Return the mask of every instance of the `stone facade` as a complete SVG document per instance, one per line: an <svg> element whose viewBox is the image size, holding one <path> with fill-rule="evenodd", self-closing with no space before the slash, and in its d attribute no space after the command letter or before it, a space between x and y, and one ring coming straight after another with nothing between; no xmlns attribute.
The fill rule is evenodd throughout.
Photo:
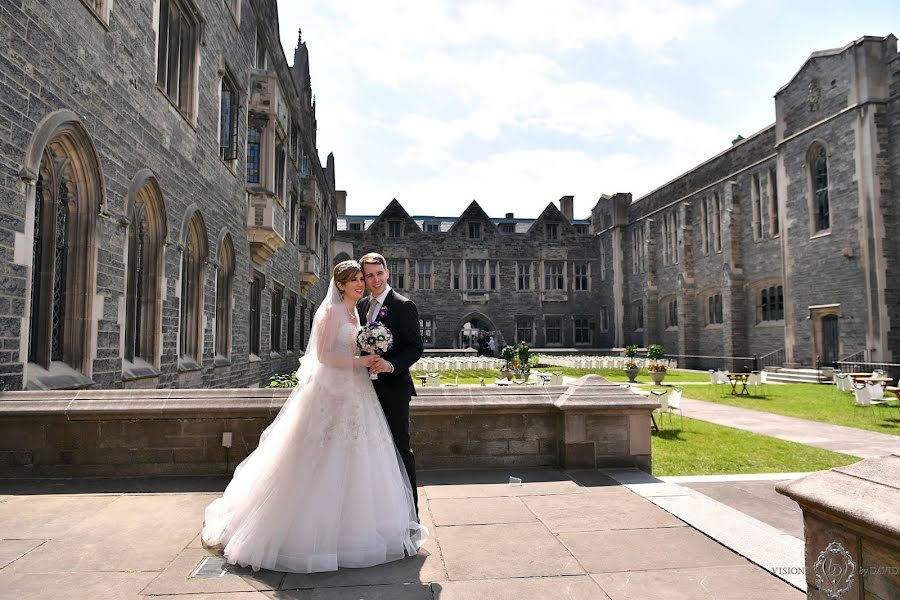
<svg viewBox="0 0 900 600"><path fill-rule="evenodd" d="M534 344L548 347L543 325L549 315L563 316L562 346L574 347L574 317L584 316L592 327L589 347L604 348L662 343L669 354L743 357L773 353L787 364L811 366L858 354L871 361L894 361L900 348L900 328L891 326L900 316L900 271L897 264L900 221L900 57L895 36L861 38L843 48L814 53L775 97L776 122L745 139L739 137L728 149L634 202L629 193L601 197L586 220L573 220L571 196L561 200L562 212L552 205L536 220L488 218L475 204L459 217L409 217L396 200L378 217L338 216L338 244L348 255L377 250L410 266L421 260L433 261L435 276L430 291L406 284L421 313L435 319L434 346L457 347L459 327L474 315L500 330L507 341L518 340L514 318L531 314L537 324ZM473 295L450 286L450 263L487 260L501 272L499 291ZM516 262L524 259L542 265L555 259L566 264L565 290L546 295L542 278L534 291L515 289ZM572 268L580 261L591 264L590 291L575 292ZM542 223L557 220L564 235L552 242L543 237ZM482 239L467 238L469 223L482 222ZM400 237L390 236L390 221L404 223ZM514 234L503 231L506 222L514 222ZM426 230L431 222L440 223L435 232Z"/></svg>
<svg viewBox="0 0 900 600"><path fill-rule="evenodd" d="M316 143L316 120L306 44L299 42L290 68L280 44L275 0L31 0L3 5L0 26L6 33L0 56L0 286L0 375L4 389L95 387L234 387L260 384L272 373L293 370L305 342L312 311L323 296L335 216L334 161L320 164Z"/></svg>

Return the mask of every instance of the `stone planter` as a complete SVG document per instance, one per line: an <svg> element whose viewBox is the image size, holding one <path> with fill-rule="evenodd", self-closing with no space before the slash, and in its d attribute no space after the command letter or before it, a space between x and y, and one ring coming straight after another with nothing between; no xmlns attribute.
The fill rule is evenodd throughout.
<svg viewBox="0 0 900 600"><path fill-rule="evenodd" d="M661 384L666 374L666 371L651 371L650 376L654 383L654 384L659 385Z"/></svg>
<svg viewBox="0 0 900 600"><path fill-rule="evenodd" d="M635 383L636 381L635 379L639 372L639 368L632 368L623 370L628 377L630 383Z"/></svg>

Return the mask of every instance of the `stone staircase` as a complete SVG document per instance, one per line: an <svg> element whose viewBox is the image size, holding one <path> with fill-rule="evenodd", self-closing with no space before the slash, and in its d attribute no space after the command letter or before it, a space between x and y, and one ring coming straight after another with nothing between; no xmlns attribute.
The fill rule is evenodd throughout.
<svg viewBox="0 0 900 600"><path fill-rule="evenodd" d="M806 368L778 368L774 369L767 369L767 380L779 383L831 383L831 374L830 370L824 371L820 369Z"/></svg>

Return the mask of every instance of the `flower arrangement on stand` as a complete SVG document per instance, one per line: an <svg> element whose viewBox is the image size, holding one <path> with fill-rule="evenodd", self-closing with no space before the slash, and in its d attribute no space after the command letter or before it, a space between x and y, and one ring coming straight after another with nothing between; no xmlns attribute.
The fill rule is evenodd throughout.
<svg viewBox="0 0 900 600"><path fill-rule="evenodd" d="M650 361L648 364L648 371L655 384L659 385L663 380L667 371L667 367L663 362L659 362L664 356L664 347L660 344L651 344L648 348L648 358Z"/></svg>
<svg viewBox="0 0 900 600"><path fill-rule="evenodd" d="M527 379L530 374L533 358L531 355L529 346L526 343L522 342L517 346L510 345L503 348L500 354L500 358L505 361L501 369L501 374L511 381L515 377L518 379Z"/></svg>
<svg viewBox="0 0 900 600"><path fill-rule="evenodd" d="M639 366L635 358L637 349L635 345L627 345L624 349L624 355L626 358L624 369L625 373L628 377L630 383L636 383L635 379L639 372Z"/></svg>

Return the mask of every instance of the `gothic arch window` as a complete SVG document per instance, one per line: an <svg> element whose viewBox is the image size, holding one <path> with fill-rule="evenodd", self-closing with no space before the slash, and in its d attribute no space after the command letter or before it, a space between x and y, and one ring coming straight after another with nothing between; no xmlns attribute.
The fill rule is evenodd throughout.
<svg viewBox="0 0 900 600"><path fill-rule="evenodd" d="M183 236L183 244L181 264L180 330L179 342L179 353L181 365L186 368L199 368L202 359L203 343L203 304L205 277L205 268L207 260L207 238L205 226L200 211L195 211L186 225Z"/></svg>
<svg viewBox="0 0 900 600"><path fill-rule="evenodd" d="M158 367L162 309L162 287L164 264L164 250L168 228L164 202L156 180L143 171L135 179L132 188L139 186L136 192L129 191L128 212L124 358L126 374L130 367L144 362L153 367Z"/></svg>
<svg viewBox="0 0 900 600"><path fill-rule="evenodd" d="M235 269L235 261L233 243L230 235L226 234L221 242L218 253L218 265L216 275L216 310L215 351L217 359L229 359L231 355L232 307L232 294Z"/></svg>
<svg viewBox="0 0 900 600"><path fill-rule="evenodd" d="M26 181L32 182L34 219L32 227L32 251L29 310L27 320L28 349L25 388L70 387L90 384L92 347L92 301L95 285L95 231L98 212L104 207L102 177L93 144L75 115L67 111L60 111L47 116L38 127L29 146L22 172ZM54 366L54 375L50 377L51 362Z"/></svg>
<svg viewBox="0 0 900 600"><path fill-rule="evenodd" d="M828 182L828 169L826 148L820 143L816 142L810 148L807 154L807 162L809 170L809 177L811 196L811 212L813 220L813 235L828 231L830 227L830 212Z"/></svg>

